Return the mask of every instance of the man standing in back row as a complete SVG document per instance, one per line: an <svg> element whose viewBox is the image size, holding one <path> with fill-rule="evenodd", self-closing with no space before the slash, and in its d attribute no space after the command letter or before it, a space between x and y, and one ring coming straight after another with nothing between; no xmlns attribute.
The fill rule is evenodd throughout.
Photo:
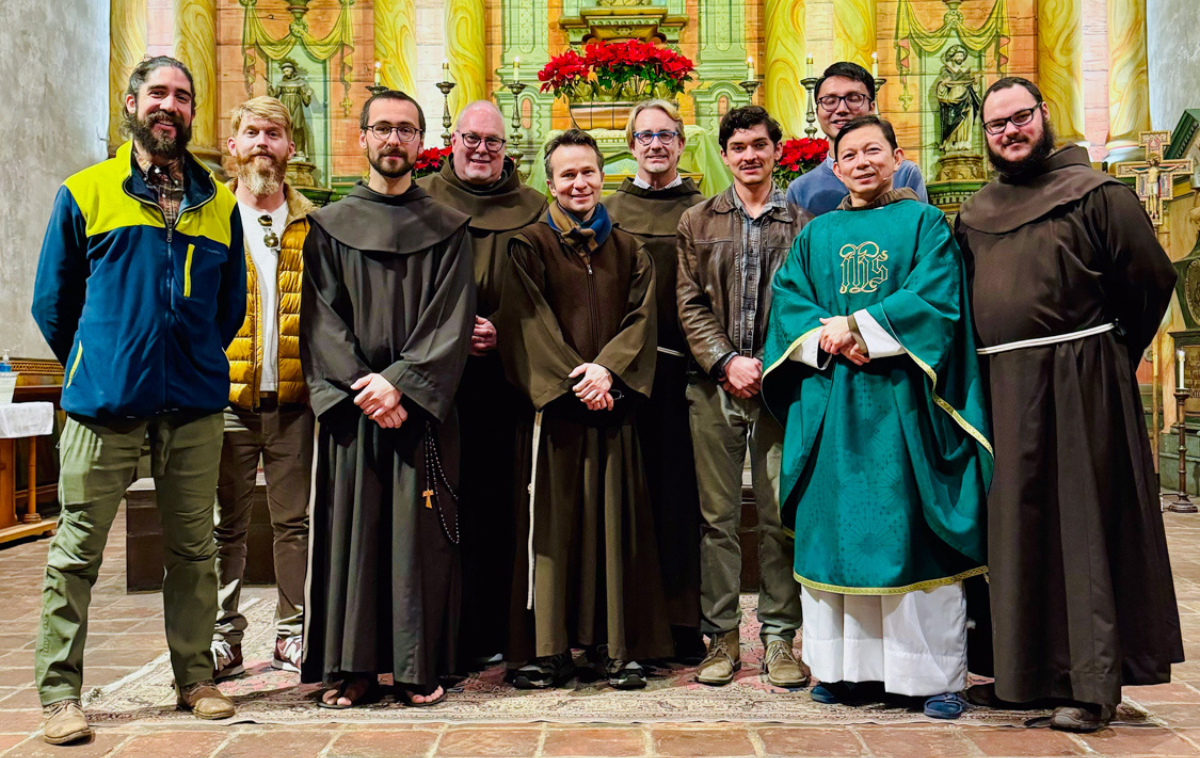
<svg viewBox="0 0 1200 758"><path fill-rule="evenodd" d="M998 81L986 92L982 108L989 158L1001 175L962 206L955 232L964 253L985 373L990 379L995 455L994 477L989 496L988 543L995 657L995 692L969 693L973 700L1025 703L1048 698L1071 701L1055 710L1050 726L1074 732L1096 731L1111 721L1123 687L1169 682L1171 664L1183 660L1181 635L1154 471L1135 370L1167 307L1176 277L1143 208L1131 191L1109 175L1091 169L1086 150L1075 145L1056 150L1048 108L1034 84L1012 76Z"/></svg>

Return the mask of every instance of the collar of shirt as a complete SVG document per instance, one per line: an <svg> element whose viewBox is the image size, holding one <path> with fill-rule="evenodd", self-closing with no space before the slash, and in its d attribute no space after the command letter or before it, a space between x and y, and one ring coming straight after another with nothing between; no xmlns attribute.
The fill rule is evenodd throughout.
<svg viewBox="0 0 1200 758"><path fill-rule="evenodd" d="M181 159L177 159L169 163L164 167L158 166L152 162L148 156L144 155L135 142L134 155L137 165L148 182L157 188L168 180L177 188L181 188L183 183L183 164Z"/></svg>
<svg viewBox="0 0 1200 758"><path fill-rule="evenodd" d="M651 185L641 179L640 175L635 175L633 181L633 185L641 189L646 189L655 190ZM677 174L676 178L666 186L658 189L670 189L679 186L683 183L683 177Z"/></svg>
<svg viewBox="0 0 1200 758"><path fill-rule="evenodd" d="M733 199L734 206L741 211L747 221L754 223L761 222L772 210L786 208L787 205L786 194L776 186L773 186L770 194L763 208L762 212L757 218L751 217L746 207L737 192L735 187L730 188Z"/></svg>

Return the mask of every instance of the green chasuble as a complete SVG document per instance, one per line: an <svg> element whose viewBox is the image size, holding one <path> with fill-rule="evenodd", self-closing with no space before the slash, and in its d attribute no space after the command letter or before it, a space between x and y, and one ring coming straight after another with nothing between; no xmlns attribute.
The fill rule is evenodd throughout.
<svg viewBox="0 0 1200 758"><path fill-rule="evenodd" d="M815 219L801 231L775 281L764 363L763 398L769 409L786 426L780 490L783 524L795 526L795 579L810 588L847 594L896 594L948 584L985 571L985 500L992 470L984 392L978 369L960 253L942 213L902 190L888 193L866 209L836 210ZM864 367L814 349L823 318L864 312L897 344L889 357L876 356ZM799 360L802 354L814 357L820 369Z"/></svg>

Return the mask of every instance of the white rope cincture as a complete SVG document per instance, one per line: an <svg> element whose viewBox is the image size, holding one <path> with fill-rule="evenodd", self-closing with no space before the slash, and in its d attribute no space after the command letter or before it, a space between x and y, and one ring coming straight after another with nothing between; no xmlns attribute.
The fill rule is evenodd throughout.
<svg viewBox="0 0 1200 758"><path fill-rule="evenodd" d="M534 421L532 448L532 461L530 479L527 489L529 494L529 527L527 544L528 566L527 583L528 581L527 601L526 610L533 610L534 592L535 558L534 545L535 511L536 475L537 475L543 411L536 411Z"/></svg>
<svg viewBox="0 0 1200 758"><path fill-rule="evenodd" d="M665 347L659 346L657 348L657 352L676 357L685 357L684 353L671 349Z"/></svg>
<svg viewBox="0 0 1200 758"><path fill-rule="evenodd" d="M1006 343L985 348L980 348L976 351L978 355L988 355L1035 347L1048 346L1081 339L1111 331L1116 327L1115 321L1095 327L1062 335L1030 339Z"/></svg>

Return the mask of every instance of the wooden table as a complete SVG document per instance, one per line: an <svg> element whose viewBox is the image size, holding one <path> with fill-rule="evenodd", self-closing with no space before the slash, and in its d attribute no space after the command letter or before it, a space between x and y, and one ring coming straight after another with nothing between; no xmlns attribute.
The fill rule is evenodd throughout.
<svg viewBox="0 0 1200 758"><path fill-rule="evenodd" d="M27 495L23 509L18 506L16 490L16 450L18 439L10 438L0 439L0 544L27 537L52 533L56 527L56 521L41 518L37 511L37 448L35 436L20 438L28 441L28 480Z"/></svg>

